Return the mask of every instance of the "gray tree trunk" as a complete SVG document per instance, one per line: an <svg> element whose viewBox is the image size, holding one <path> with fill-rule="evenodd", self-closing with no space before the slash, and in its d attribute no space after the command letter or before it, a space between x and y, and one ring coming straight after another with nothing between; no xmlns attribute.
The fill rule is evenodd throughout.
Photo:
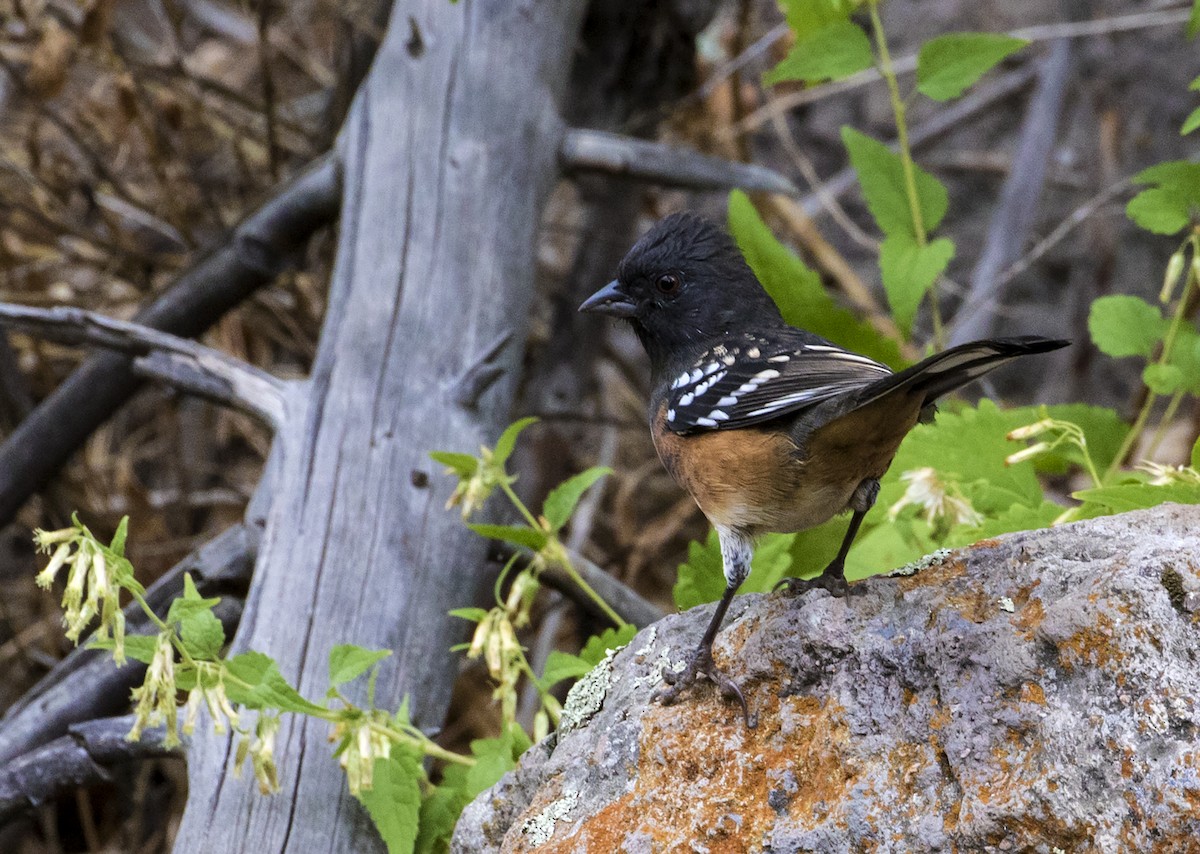
<svg viewBox="0 0 1200 854"><path fill-rule="evenodd" d="M455 669L446 651L464 631L446 616L448 608L469 604L481 578L485 545L442 507L450 486L426 455L436 447L470 451L493 439L509 416L532 291L535 236L545 195L557 174L555 157L562 130L555 101L566 78L582 4L576 0L423 0L396 5L384 43L350 113L341 141L346 174L339 249L325 324L313 373L273 448L278 477L252 590L233 652L254 648L271 655L308 698L319 699L327 687L327 653L338 642L393 649L378 682L377 703L395 708L409 694L416 723L437 726L445 713ZM282 793L261 798L252 780L232 778L230 740L198 733L189 756L190 795L175 851L371 851L381 846L332 757L326 724L286 719L277 741ZM512 337L497 359L504 373L472 403L457 380L504 334Z"/></svg>

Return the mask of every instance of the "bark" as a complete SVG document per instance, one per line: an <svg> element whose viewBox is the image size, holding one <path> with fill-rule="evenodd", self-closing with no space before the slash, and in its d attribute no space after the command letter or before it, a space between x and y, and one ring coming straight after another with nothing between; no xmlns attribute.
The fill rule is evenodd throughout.
<svg viewBox="0 0 1200 854"><path fill-rule="evenodd" d="M398 10L343 131L345 189L338 260L316 362L305 394L293 397L271 455L279 473L252 589L233 651L252 648L269 654L310 699L325 695L329 649L340 642L395 650L378 679L377 704L396 708L407 694L417 725L440 725L456 670L446 654L463 629L444 614L449 608L471 602L484 566L486 545L442 507L450 486L426 455L433 448L472 451L493 440L510 413L532 291L535 236L543 200L553 181L562 128L554 100L566 73L580 15L580 3L557 0L451 3L427 0ZM348 796L342 772L330 755L326 724L288 718L277 739L282 794L267 799L228 773L231 741L198 733L189 756L190 799L176 845L176 851L372 851L381 847L364 811ZM493 359L503 370L492 385L465 398L456 382L505 334L512 339Z"/></svg>

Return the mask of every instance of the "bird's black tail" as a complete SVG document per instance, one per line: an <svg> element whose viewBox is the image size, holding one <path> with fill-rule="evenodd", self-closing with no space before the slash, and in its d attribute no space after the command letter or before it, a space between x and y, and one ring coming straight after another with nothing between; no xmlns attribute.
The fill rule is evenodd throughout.
<svg viewBox="0 0 1200 854"><path fill-rule="evenodd" d="M886 395L901 391L924 395L924 406L933 402L939 397L976 379L1010 361L1022 356L1052 351L1068 345L1070 341L1030 336L980 340L957 346L932 356L904 370L876 382L865 389L859 407Z"/></svg>

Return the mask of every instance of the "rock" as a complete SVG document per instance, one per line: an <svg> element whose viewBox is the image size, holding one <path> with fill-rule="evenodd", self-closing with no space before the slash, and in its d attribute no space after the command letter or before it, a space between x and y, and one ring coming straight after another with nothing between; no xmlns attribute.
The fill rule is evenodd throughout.
<svg viewBox="0 0 1200 854"><path fill-rule="evenodd" d="M716 659L741 681L760 723L747 731L739 710L704 682L671 708L647 703L665 661L678 662L701 636L711 605L667 618L646 629L571 690L566 726L527 753L517 769L467 807L454 836L454 852L702 852L1121 851L1200 852L1200 506L1166 507L1007 536L955 552L913 573L862 581L863 594L842 601L817 590L794 599L782 594L739 596L717 641Z"/></svg>

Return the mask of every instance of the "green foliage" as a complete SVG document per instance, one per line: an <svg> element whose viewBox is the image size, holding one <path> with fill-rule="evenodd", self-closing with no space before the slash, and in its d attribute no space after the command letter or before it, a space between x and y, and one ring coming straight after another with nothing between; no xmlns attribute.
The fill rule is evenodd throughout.
<svg viewBox="0 0 1200 854"><path fill-rule="evenodd" d="M871 67L874 60L868 35L857 25L848 20L837 20L798 37L786 58L764 76L764 82L771 84L791 80L814 83L830 80L839 80Z"/></svg>
<svg viewBox="0 0 1200 854"><path fill-rule="evenodd" d="M387 757L375 759L372 787L362 791L359 798L364 805L387 847L389 854L406 854L413 851L418 832L422 801L420 782L424 776L419 753L411 749L393 748Z"/></svg>
<svg viewBox="0 0 1200 854"><path fill-rule="evenodd" d="M1127 215L1139 226L1152 233L1168 235L1175 234L1190 225L1200 203L1200 164L1187 161L1172 161L1150 167L1134 177L1134 183L1156 185L1137 194L1126 206Z"/></svg>
<svg viewBox="0 0 1200 854"><path fill-rule="evenodd" d="M540 550L547 544L548 538L545 532L529 526L524 526L472 523L467 526L473 531L483 537L502 541L536 550Z"/></svg>
<svg viewBox="0 0 1200 854"><path fill-rule="evenodd" d="M780 4L790 27L798 38L806 37L832 24L847 20L851 14L861 3L854 0L781 0Z"/></svg>
<svg viewBox="0 0 1200 854"><path fill-rule="evenodd" d="M823 285L819 276L773 236L746 195L735 190L729 197L729 228L748 263L778 306L785 321L794 326L802 327L853 351L862 353L896 369L904 364L898 345L855 317L853 313L839 306Z"/></svg>
<svg viewBox="0 0 1200 854"><path fill-rule="evenodd" d="M564 679L578 679L585 675L603 659L609 650L620 648L632 640L637 630L631 623L619 628L609 628L600 634L590 638L577 656L557 650L552 651L549 656L540 682L544 688L548 689Z"/></svg>
<svg viewBox="0 0 1200 854"><path fill-rule="evenodd" d="M924 296L946 269L956 252L955 244L947 238L939 238L923 246L907 233L897 232L886 237L882 244L879 261L882 279L897 326L906 334L910 332L919 306Z"/></svg>
<svg viewBox="0 0 1200 854"><path fill-rule="evenodd" d="M1130 295L1113 295L1099 298L1093 302L1089 313L1088 328L1094 344L1104 353L1113 357L1140 356L1149 358L1166 333L1168 326L1159 309L1138 297Z"/></svg>
<svg viewBox="0 0 1200 854"><path fill-rule="evenodd" d="M1187 117L1181 127L1180 135L1186 136L1200 127L1200 106L1191 112Z"/></svg>
<svg viewBox="0 0 1200 854"><path fill-rule="evenodd" d="M1200 32L1200 0L1193 0L1190 17L1186 29L1186 34L1189 39L1194 39Z"/></svg>
<svg viewBox="0 0 1200 854"><path fill-rule="evenodd" d="M871 214L885 235L902 234L916 238L901 156L882 143L847 126L842 128L842 138L860 183ZM916 167L916 187L919 211L926 231L933 231L940 224L948 208L948 196L945 186L928 172Z"/></svg>
<svg viewBox="0 0 1200 854"><path fill-rule="evenodd" d="M573 513L584 492L601 478L611 473L612 469L605 467L592 467L566 480L549 493L543 505L543 515L550 524L551 531L556 532L562 528Z"/></svg>
<svg viewBox="0 0 1200 854"><path fill-rule="evenodd" d="M1156 484L1141 482L1126 483L1073 492L1073 497L1090 505L1102 508L1104 514L1117 513L1153 507L1170 502L1188 504L1200 504L1200 482L1190 481L1178 481L1170 483Z"/></svg>
<svg viewBox="0 0 1200 854"><path fill-rule="evenodd" d="M274 659L260 652L247 651L225 661L225 669L232 680L225 686L230 701L251 709L271 709L286 712L323 715L325 709L307 700L283 677Z"/></svg>
<svg viewBox="0 0 1200 854"><path fill-rule="evenodd" d="M883 144L848 127L843 127L842 136L872 216L885 235L879 261L882 281L897 324L907 336L910 331L920 302L946 268L955 253L954 243L945 237L926 244L925 235L940 224L948 208L948 196L944 184L914 164L913 172L917 211L923 228L918 232L903 158Z"/></svg>
<svg viewBox="0 0 1200 854"><path fill-rule="evenodd" d="M1027 41L1009 36L989 33L956 33L937 37L923 44L918 55L917 77L919 91L931 99L944 101L957 97L996 65L1025 46Z"/></svg>
<svg viewBox="0 0 1200 854"><path fill-rule="evenodd" d="M392 650L371 650L352 644L337 645L330 651L329 662L329 681L331 688L354 680L381 661L392 654Z"/></svg>

